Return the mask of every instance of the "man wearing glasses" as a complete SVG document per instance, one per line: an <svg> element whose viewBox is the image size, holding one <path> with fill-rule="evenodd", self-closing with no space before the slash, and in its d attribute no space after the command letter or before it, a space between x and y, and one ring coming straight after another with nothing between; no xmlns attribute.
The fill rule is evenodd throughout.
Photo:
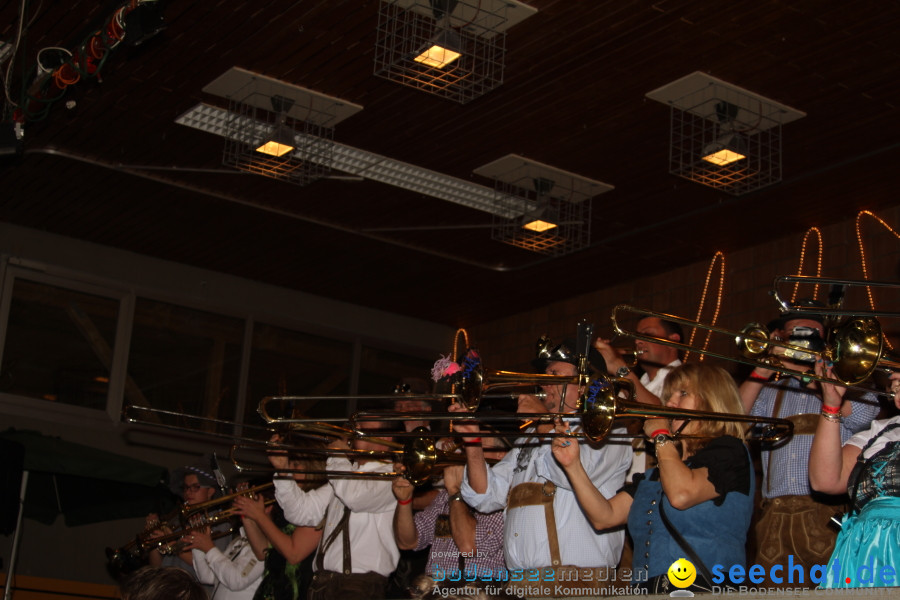
<svg viewBox="0 0 900 600"><path fill-rule="evenodd" d="M208 466L202 463L187 465L173 472L171 490L176 493L180 492L186 505L196 505L213 499L218 493L216 480ZM190 573L196 580L196 574L193 567L193 557L190 550L175 554L163 553L158 549L153 549L148 556L148 562L152 567L169 566L178 568ZM153 538L172 532L166 523L160 523L158 514L151 513L147 518L147 528L156 527L151 534ZM214 540L215 545L223 551L227 548L231 536L223 535ZM230 524L226 522L215 525L212 533L224 532L230 528ZM204 586L207 591L211 591L213 586Z"/></svg>

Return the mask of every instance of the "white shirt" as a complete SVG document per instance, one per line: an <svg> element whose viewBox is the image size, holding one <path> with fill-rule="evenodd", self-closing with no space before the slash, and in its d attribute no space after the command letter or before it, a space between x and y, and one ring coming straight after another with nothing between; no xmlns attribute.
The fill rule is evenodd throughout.
<svg viewBox="0 0 900 600"><path fill-rule="evenodd" d="M211 595L211 600L251 600L262 579L264 571L264 562L256 559L242 526L241 537L233 539L223 552L215 547L205 553L198 549L192 550L194 568L198 579L201 583L214 585L214 591Z"/></svg>
<svg viewBox="0 0 900 600"><path fill-rule="evenodd" d="M388 577L395 569L399 560L399 550L394 539L392 521L397 502L392 490L392 478L376 479L350 479L330 478L328 484L307 492L300 489L292 479L276 479L274 483L276 499L289 522L299 526L318 526L327 514L322 540L323 545L341 521L345 506L350 509L349 528L352 573L375 572ZM392 466L387 463L371 461L361 465L352 465L345 457L329 457L325 467L330 471L392 472ZM343 535L339 533L324 554L323 569L343 574Z"/></svg>
<svg viewBox="0 0 900 600"><path fill-rule="evenodd" d="M520 447L527 441L535 442L535 438L521 438L516 441L516 447L499 462L488 469L488 484L486 493L478 494L469 485L467 472L461 487L461 494L467 504L476 510L485 513L506 508L508 491L519 483L552 481L557 487L553 505L562 564L583 567L616 566L621 556L625 531L599 533L594 529L579 506L567 476L552 455L550 439L544 439L540 445L531 449ZM552 567L544 506L536 505L505 510L504 546L507 568L513 569ZM605 443L596 448L583 443L580 447L581 461L591 480L605 497L612 498L621 487L632 456L631 446L627 443Z"/></svg>
<svg viewBox="0 0 900 600"><path fill-rule="evenodd" d="M663 402L662 394L665 378L670 371L683 363L677 358L665 367L661 367L657 372L655 377L651 380L647 371L641 375L640 382L648 391L658 397ZM647 469L647 462L646 445L640 442L639 447L634 448L634 454L633 461L625 480L631 482L635 473L644 473Z"/></svg>
<svg viewBox="0 0 900 600"><path fill-rule="evenodd" d="M649 391L660 399L664 404L664 399L661 397L665 378L670 371L676 367L682 365L681 359L676 359L664 367L659 368L655 376L652 380L647 372L643 373L640 379L641 384Z"/></svg>
<svg viewBox="0 0 900 600"><path fill-rule="evenodd" d="M893 423L900 422L900 415L889 419L873 420L869 429L855 434L846 441L843 445L852 445L862 449L868 442L872 438L889 425ZM895 428L880 437L865 453L863 458L868 459L876 454L890 442L900 441L900 428Z"/></svg>

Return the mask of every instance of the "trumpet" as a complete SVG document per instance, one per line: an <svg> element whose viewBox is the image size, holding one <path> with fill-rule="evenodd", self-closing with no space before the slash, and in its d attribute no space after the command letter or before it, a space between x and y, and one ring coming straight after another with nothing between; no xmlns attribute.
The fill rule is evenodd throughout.
<svg viewBox="0 0 900 600"><path fill-rule="evenodd" d="M182 527L158 537L147 535L138 536L138 546L143 553L154 549L159 550L161 554L179 554L185 545L180 539L192 531L228 522L239 514L234 507L219 510L215 510L231 502L237 497L244 496L252 498L275 485L271 481L264 484L243 490L211 500L193 505L184 505L181 509ZM231 526L225 530L211 532L213 540L230 534L235 527ZM266 497L263 502L267 507L277 501L272 497Z"/></svg>
<svg viewBox="0 0 900 600"><path fill-rule="evenodd" d="M180 529L156 538L140 541L138 546L143 556L153 550L157 550L163 555L177 555L183 552L188 544L181 539L192 531L208 527L212 527L219 523L225 522L222 520L214 520L211 521ZM231 535L234 531L234 526L230 524L227 528L219 530L212 530L210 537L214 540ZM274 502L273 498L270 502Z"/></svg>
<svg viewBox="0 0 900 600"><path fill-rule="evenodd" d="M768 330L761 325L752 323L737 332L669 314L642 309L620 303L613 309L611 319L616 333L658 344L666 345L756 367L763 367L785 374L849 388L860 389L867 392L880 393L876 390L858 384L866 380L882 359L884 339L878 320L870 317L855 318L832 330L831 343L821 352L812 351L808 348L770 339ZM684 325L726 335L733 339L742 357L726 355L680 342L627 330L619 324L619 312L627 312L646 317L655 317ZM819 376L813 373L787 367L775 356L761 356L773 347L785 348L789 353L812 355L833 363L834 378ZM884 361L885 367L891 361Z"/></svg>
<svg viewBox="0 0 900 600"><path fill-rule="evenodd" d="M183 526L181 506L177 506L164 516L148 522L143 530L123 546L116 548L107 547L105 551L109 566L114 573L119 574L130 573L142 565L146 551L141 544L141 540L147 538L157 529L176 528Z"/></svg>
<svg viewBox="0 0 900 600"><path fill-rule="evenodd" d="M253 498L265 491L273 488L274 484L270 481L244 490L236 491L231 494L192 505L188 504L183 505L180 510L182 521L187 521L196 515L202 513L207 513L211 510L215 510L239 497L246 497ZM229 518L237 514L233 508L229 508L218 512L223 518Z"/></svg>

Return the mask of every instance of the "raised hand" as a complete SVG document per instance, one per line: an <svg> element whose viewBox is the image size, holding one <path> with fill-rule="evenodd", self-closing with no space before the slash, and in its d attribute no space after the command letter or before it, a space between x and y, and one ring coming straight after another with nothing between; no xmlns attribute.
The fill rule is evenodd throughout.
<svg viewBox="0 0 900 600"><path fill-rule="evenodd" d="M551 450L555 458L565 470L580 462L580 453L579 444L576 437L558 437L553 440ZM556 419L554 429L555 433L571 433L569 424L560 419Z"/></svg>

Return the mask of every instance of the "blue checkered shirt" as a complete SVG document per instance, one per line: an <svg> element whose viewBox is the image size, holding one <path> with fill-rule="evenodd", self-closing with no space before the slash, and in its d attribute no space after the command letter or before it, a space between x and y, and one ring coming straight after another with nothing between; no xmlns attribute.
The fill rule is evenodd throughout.
<svg viewBox="0 0 900 600"><path fill-rule="evenodd" d="M813 438L811 434L793 435L788 443L782 445L771 451L762 451L763 483L761 487L764 499L790 495L809 495L811 491L808 478L808 462ZM775 383L764 385L753 405L750 415L785 418L789 416L804 414L819 414L822 409L822 398L817 388L801 387L801 382L793 377L786 377ZM879 412L879 405L874 394L847 390L847 397L851 399L853 413L841 423L841 439L843 443L855 433L867 427ZM778 416L772 413L779 388L785 388Z"/></svg>

